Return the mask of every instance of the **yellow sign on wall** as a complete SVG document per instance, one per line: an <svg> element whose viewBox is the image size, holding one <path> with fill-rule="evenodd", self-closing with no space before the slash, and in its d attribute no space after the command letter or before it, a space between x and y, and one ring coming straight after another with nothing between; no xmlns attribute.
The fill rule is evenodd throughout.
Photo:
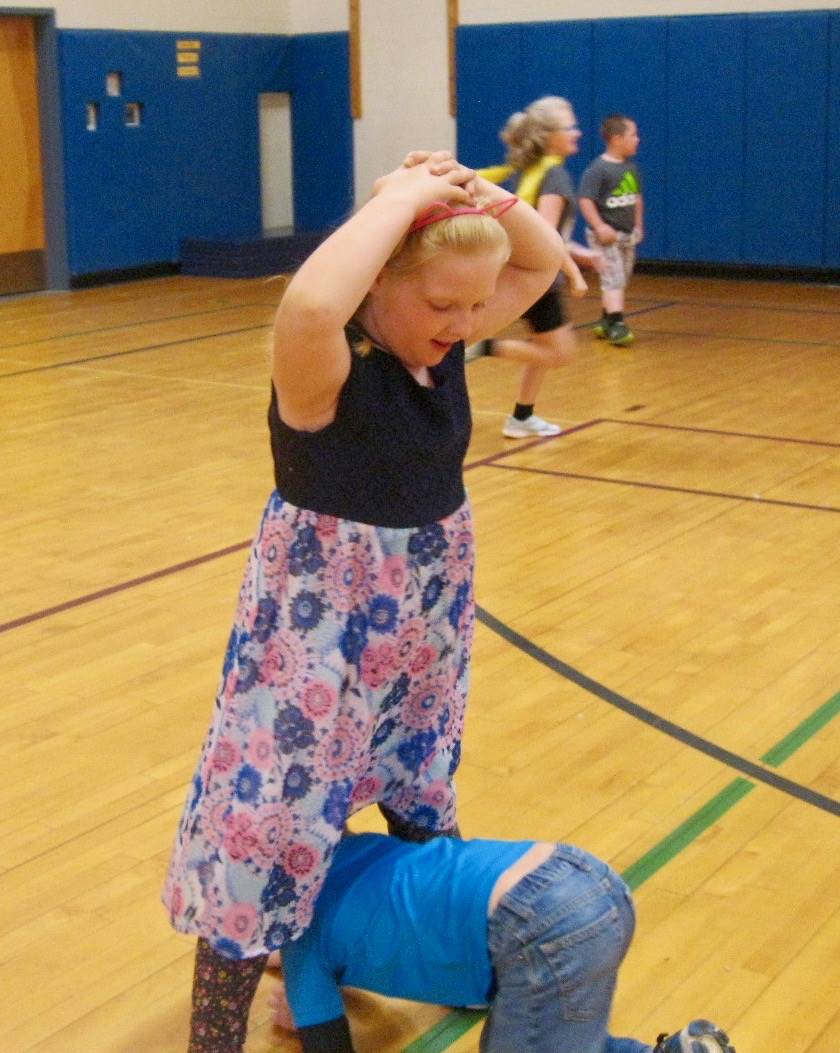
<svg viewBox="0 0 840 1053"><path fill-rule="evenodd" d="M189 78L194 79L201 77L201 66L200 68L202 42L198 40L185 40L176 40L176 70L178 78Z"/></svg>

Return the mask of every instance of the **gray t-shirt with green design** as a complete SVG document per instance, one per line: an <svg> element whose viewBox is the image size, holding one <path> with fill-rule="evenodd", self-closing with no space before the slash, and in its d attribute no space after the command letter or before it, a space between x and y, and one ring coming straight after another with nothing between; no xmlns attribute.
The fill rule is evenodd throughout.
<svg viewBox="0 0 840 1053"><path fill-rule="evenodd" d="M630 160L620 162L610 161L599 155L586 169L581 179L578 192L579 197L592 198L603 221L617 230L629 233L633 230L635 219L635 209L637 198L641 196L641 179L637 166Z"/></svg>

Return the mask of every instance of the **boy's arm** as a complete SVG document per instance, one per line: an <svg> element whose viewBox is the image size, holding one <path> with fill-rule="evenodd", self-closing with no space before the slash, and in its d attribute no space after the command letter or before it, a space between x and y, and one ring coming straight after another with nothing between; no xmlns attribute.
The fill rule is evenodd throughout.
<svg viewBox="0 0 840 1053"><path fill-rule="evenodd" d="M297 1028L294 1019L285 982L281 981L269 1000L270 1007L273 1011L272 1018L273 1023L284 1030L296 1032L303 1048L303 1053L354 1053L347 1018L343 1013L333 1019ZM288 970L288 965L283 966Z"/></svg>
<svg viewBox="0 0 840 1053"><path fill-rule="evenodd" d="M604 245L613 244L617 239L617 231L602 219L595 202L592 198L581 196L578 201L578 205L586 223L593 231L598 241Z"/></svg>
<svg viewBox="0 0 840 1053"><path fill-rule="evenodd" d="M644 210L643 197L641 191L637 193L635 205L634 234L634 241L637 245L644 239Z"/></svg>
<svg viewBox="0 0 840 1053"><path fill-rule="evenodd" d="M275 1019L281 1024L287 1022L296 1026L305 1053L354 1053L338 979L327 962L322 958L317 937L317 925L313 924L298 940L285 944L282 951L284 978L284 986L276 992L276 1010L286 1001L285 1008L290 1019L284 1021L276 1012Z"/></svg>

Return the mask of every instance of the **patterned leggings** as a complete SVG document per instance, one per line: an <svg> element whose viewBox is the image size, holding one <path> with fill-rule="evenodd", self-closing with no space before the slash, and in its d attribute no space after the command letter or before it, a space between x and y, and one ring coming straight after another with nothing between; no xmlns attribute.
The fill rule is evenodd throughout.
<svg viewBox="0 0 840 1053"><path fill-rule="evenodd" d="M243 1053L249 1011L267 960L266 955L240 960L229 959L217 952L207 940L199 937L196 952L192 997L192 1009L188 1053ZM422 843L438 836L461 837L457 826L443 831L430 831L413 826L380 804L380 809L387 821L389 834L411 842Z"/></svg>

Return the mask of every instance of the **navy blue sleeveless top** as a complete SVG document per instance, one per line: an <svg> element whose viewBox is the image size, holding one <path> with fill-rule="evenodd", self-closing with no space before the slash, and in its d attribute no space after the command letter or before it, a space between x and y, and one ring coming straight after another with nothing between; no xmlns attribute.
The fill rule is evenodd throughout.
<svg viewBox="0 0 840 1053"><path fill-rule="evenodd" d="M435 387L422 387L395 356L375 346L366 356L351 350L351 371L340 393L335 421L316 432L295 431L280 419L276 392L273 387L268 415L277 491L284 499L302 508L376 526L403 528L424 526L454 513L464 501L463 465L472 429L464 366L464 343L459 341L430 372Z"/></svg>

